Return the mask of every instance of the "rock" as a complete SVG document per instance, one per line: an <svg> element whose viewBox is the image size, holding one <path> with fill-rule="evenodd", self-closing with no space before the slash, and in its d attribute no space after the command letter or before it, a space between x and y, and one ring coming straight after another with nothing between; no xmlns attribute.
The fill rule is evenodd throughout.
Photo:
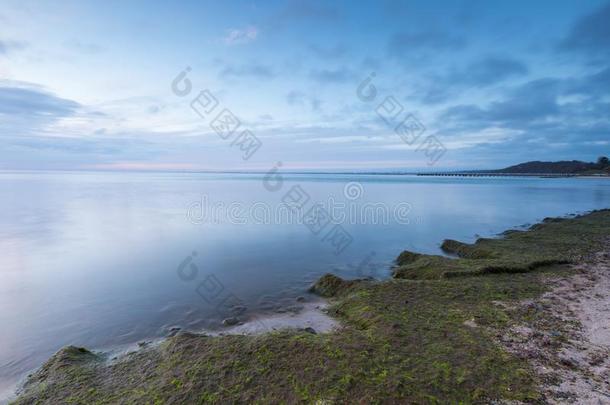
<svg viewBox="0 0 610 405"><path fill-rule="evenodd" d="M468 244L458 241L450 239L445 239L441 245L441 249L446 253L456 255L462 258L479 259L488 258L493 256L490 252L477 246L477 244Z"/></svg>
<svg viewBox="0 0 610 405"><path fill-rule="evenodd" d="M310 287L309 291L317 294L324 297L331 297L335 295L345 286L347 282L339 277L331 274L326 274L319 279L315 284Z"/></svg>
<svg viewBox="0 0 610 405"><path fill-rule="evenodd" d="M63 348L51 357L39 370L35 372L33 378L39 381L43 381L51 375L61 369L94 361L100 360L100 357L86 349L81 347L72 346L68 346Z"/></svg>
<svg viewBox="0 0 610 405"><path fill-rule="evenodd" d="M545 223L557 223L565 221L565 218L561 218L545 217L542 222Z"/></svg>
<svg viewBox="0 0 610 405"><path fill-rule="evenodd" d="M301 296L298 296L296 299L297 302L303 302L305 301L305 297Z"/></svg>
<svg viewBox="0 0 610 405"><path fill-rule="evenodd" d="M418 259L422 255L417 253L416 253L405 250L401 253L400 254L396 260L396 263L400 266L412 263Z"/></svg>
<svg viewBox="0 0 610 405"><path fill-rule="evenodd" d="M239 320L235 317L231 317L223 319L222 324L225 326L232 326L238 324Z"/></svg>
<svg viewBox="0 0 610 405"><path fill-rule="evenodd" d="M305 330L303 331L313 334L317 334L317 332L311 327L307 327L303 329Z"/></svg>

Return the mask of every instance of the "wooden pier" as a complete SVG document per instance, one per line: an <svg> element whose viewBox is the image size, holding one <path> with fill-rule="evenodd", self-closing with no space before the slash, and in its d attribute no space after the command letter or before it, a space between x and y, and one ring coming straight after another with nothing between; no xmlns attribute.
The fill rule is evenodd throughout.
<svg viewBox="0 0 610 405"><path fill-rule="evenodd" d="M551 177L553 178L574 177L578 176L576 174L564 173L552 174L554 173L515 173L493 172L423 172L421 173L415 173L419 176L430 176L453 177L542 177L547 178Z"/></svg>

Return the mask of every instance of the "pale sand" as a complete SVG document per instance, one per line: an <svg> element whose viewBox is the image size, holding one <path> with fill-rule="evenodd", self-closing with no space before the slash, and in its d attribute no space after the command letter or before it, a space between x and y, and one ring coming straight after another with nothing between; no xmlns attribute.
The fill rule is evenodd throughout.
<svg viewBox="0 0 610 405"><path fill-rule="evenodd" d="M238 335L257 335L272 331L287 329L303 330L310 327L316 333L324 333L336 330L340 327L340 323L325 312L329 304L322 299L310 302L302 303L298 311L281 313L270 315L252 315L248 321L235 325L213 330L186 330L178 329L169 335L170 336L181 333L191 333L209 336ZM98 353L104 353L111 362L117 360L123 356L143 349L147 350L156 347L168 337L157 338L94 351Z"/></svg>
<svg viewBox="0 0 610 405"><path fill-rule="evenodd" d="M213 334L259 334L271 331L283 329L300 329L311 328L317 333L329 332L338 328L339 324L336 320L327 315L325 311L328 305L325 301L303 303L303 309L296 313L285 313L263 317L257 317L241 325L228 327Z"/></svg>
<svg viewBox="0 0 610 405"><path fill-rule="evenodd" d="M553 289L534 301L523 302L522 305L544 311L549 315L550 323L541 325L522 325L514 328L500 339L510 352L529 360L540 377L546 402L553 404L573 403L578 404L610 404L610 239L607 251L598 253L589 263L573 266L579 273L573 276L549 280Z"/></svg>

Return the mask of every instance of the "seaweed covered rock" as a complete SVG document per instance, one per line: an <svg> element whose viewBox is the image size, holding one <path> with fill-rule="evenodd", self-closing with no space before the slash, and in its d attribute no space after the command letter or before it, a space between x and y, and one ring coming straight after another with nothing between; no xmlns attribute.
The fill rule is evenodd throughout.
<svg viewBox="0 0 610 405"><path fill-rule="evenodd" d="M26 384L27 387L42 381L48 382L63 378L65 373L73 368L93 363L100 359L100 357L86 349L81 347L72 346L68 346L63 348L55 354L35 373L31 377Z"/></svg>
<svg viewBox="0 0 610 405"><path fill-rule="evenodd" d="M58 368L66 366L81 364L87 362L98 359L98 356L93 353L87 349L82 347L68 346L63 348L58 352L47 362L46 366L54 366Z"/></svg>
<svg viewBox="0 0 610 405"><path fill-rule="evenodd" d="M462 267L460 261L458 260L442 256L421 254L414 260L398 266L393 269L392 276L397 279L424 280L438 279L443 278L445 273L449 271L460 271Z"/></svg>
<svg viewBox="0 0 610 405"><path fill-rule="evenodd" d="M323 276L309 288L309 292L314 293L323 297L334 297L363 282L371 281L371 279L364 279L346 280L329 273Z"/></svg>
<svg viewBox="0 0 610 405"><path fill-rule="evenodd" d="M398 266L401 266L413 263L415 261L423 255L420 254L405 250L397 257L396 262Z"/></svg>
<svg viewBox="0 0 610 405"><path fill-rule="evenodd" d="M545 217L542 222L545 223L557 223L562 222L566 220L566 218L556 217Z"/></svg>
<svg viewBox="0 0 610 405"><path fill-rule="evenodd" d="M450 239L445 239L442 244L441 248L445 253L457 255L459 257L463 258L476 259L489 258L493 256L492 253L480 247L475 244L473 245Z"/></svg>

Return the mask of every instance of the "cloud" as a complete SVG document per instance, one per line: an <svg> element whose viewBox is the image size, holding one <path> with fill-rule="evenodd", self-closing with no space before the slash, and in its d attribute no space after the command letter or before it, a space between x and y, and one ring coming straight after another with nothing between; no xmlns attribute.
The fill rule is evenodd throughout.
<svg viewBox="0 0 610 405"><path fill-rule="evenodd" d="M559 50L585 54L596 59L601 58L606 59L610 57L610 3L608 3L598 9L576 21L567 35L559 45Z"/></svg>
<svg viewBox="0 0 610 405"><path fill-rule="evenodd" d="M532 81L513 89L503 100L493 102L484 108L474 105L459 105L448 108L441 116L442 121L460 122L479 128L498 125L511 128L521 129L539 120L543 120L559 112L559 107L557 103L560 81L556 79L547 78Z"/></svg>
<svg viewBox="0 0 610 405"><path fill-rule="evenodd" d="M27 43L22 41L2 40L0 40L0 55L6 55L11 52L21 50L27 47Z"/></svg>
<svg viewBox="0 0 610 405"><path fill-rule="evenodd" d="M296 0L288 3L286 7L280 12L278 20L284 22L287 20L313 20L318 22L323 21L336 21L340 16L339 11L335 8L320 4L316 4L310 1L300 0Z"/></svg>
<svg viewBox="0 0 610 405"><path fill-rule="evenodd" d="M288 104L293 105L301 104L305 101L305 97L306 97L304 93L296 90L291 90L286 96L286 100Z"/></svg>
<svg viewBox="0 0 610 405"><path fill-rule="evenodd" d="M574 78L566 81L566 88L565 93L569 95L578 94L588 97L596 97L600 98L606 96L610 96L610 67L607 67L597 72L580 78Z"/></svg>
<svg viewBox="0 0 610 405"><path fill-rule="evenodd" d="M311 97L300 91L296 90L291 90L286 96L286 100L288 104L293 106L296 105L302 106L309 105L312 111L320 111L322 103L319 99L315 97Z"/></svg>
<svg viewBox="0 0 610 405"><path fill-rule="evenodd" d="M582 97L567 97L589 89L600 76L609 75L605 70L596 74L574 79L545 78L531 81L511 89L501 99L482 107L474 104L466 104L453 106L445 110L438 118L436 125L440 132L457 138L491 128L511 130L511 143L507 142L503 146L514 152L523 151L529 154L536 144L540 147L569 147L575 149L589 147L593 143L607 140L610 135L610 120L607 115L610 103L602 97L591 97L587 94L578 94Z"/></svg>
<svg viewBox="0 0 610 405"><path fill-rule="evenodd" d="M388 46L388 51L391 56L401 59L412 57L414 52L419 53L426 51L428 53L443 50L455 50L460 49L466 46L466 42L463 38L455 36L439 31L421 31L423 32L406 33L404 32L395 34L389 39Z"/></svg>
<svg viewBox="0 0 610 405"><path fill-rule="evenodd" d="M477 61L473 62L461 69L455 69L443 75L437 75L431 76L428 82L420 87L414 94L419 100L425 104L435 104L445 102L470 87L479 88L490 86L514 77L525 76L528 72L527 66L523 63L517 60L510 58L498 56L488 56Z"/></svg>
<svg viewBox="0 0 610 405"><path fill-rule="evenodd" d="M337 69L328 69L314 70L310 71L310 77L316 81L323 83L343 83L354 79L354 75L351 71L344 67Z"/></svg>
<svg viewBox="0 0 610 405"><path fill-rule="evenodd" d="M246 44L254 41L257 39L259 32L258 28L254 26L249 26L242 29L230 29L227 34L222 40L225 44L229 45L233 45Z"/></svg>
<svg viewBox="0 0 610 405"><path fill-rule="evenodd" d="M77 102L61 98L49 92L36 88L0 86L0 115L5 115L29 117L38 117L57 118L72 115L77 111L80 106Z"/></svg>
<svg viewBox="0 0 610 405"><path fill-rule="evenodd" d="M381 67L381 63L379 59L373 57L367 56L362 60L361 65L364 69L371 70L379 69Z"/></svg>
<svg viewBox="0 0 610 405"><path fill-rule="evenodd" d="M91 165L119 160L147 161L153 158L160 158L174 147L175 143L185 142L175 139L162 143L156 140L149 141L148 137L133 138L133 134L119 134L115 137L104 134L100 136L73 137L65 136L49 136L33 134L6 135L0 145L0 154L4 157L0 163L0 168L25 169L39 168L52 169L81 169Z"/></svg>
<svg viewBox="0 0 610 405"><path fill-rule="evenodd" d="M225 78L236 77L251 77L261 79L271 79L276 77L276 73L268 66L255 63L251 64L237 66L227 66L220 72L220 76Z"/></svg>
<svg viewBox="0 0 610 405"><path fill-rule="evenodd" d="M151 105L146 109L147 113L155 115L156 114L158 114L166 108L166 105L162 105L154 104L155 105Z"/></svg>
<svg viewBox="0 0 610 405"><path fill-rule="evenodd" d="M79 112L82 106L77 102L59 97L39 86L18 82L0 82L0 137L16 135L37 134L44 132L53 124L62 119L73 116Z"/></svg>
<svg viewBox="0 0 610 405"><path fill-rule="evenodd" d="M328 47L313 45L310 46L310 50L316 55L321 58L326 59L334 59L339 58L347 54L348 48L344 45L339 44L339 45Z"/></svg>
<svg viewBox="0 0 610 405"><path fill-rule="evenodd" d="M120 154L122 151L120 141L114 140L107 138L102 140L97 139L62 137L24 136L15 138L11 140L11 145L34 150L47 150L59 152L67 154L97 154L109 155Z"/></svg>
<svg viewBox="0 0 610 405"><path fill-rule="evenodd" d="M75 50L80 53L89 54L97 54L105 51L106 49L100 45L93 43L83 42L74 38L73 40L69 40L64 42L64 46L71 49Z"/></svg>
<svg viewBox="0 0 610 405"><path fill-rule="evenodd" d="M521 62L510 58L502 57L488 57L471 64L465 69L452 75L451 79L462 83L477 86L487 86L507 79L511 77L527 75L528 71L527 66Z"/></svg>

